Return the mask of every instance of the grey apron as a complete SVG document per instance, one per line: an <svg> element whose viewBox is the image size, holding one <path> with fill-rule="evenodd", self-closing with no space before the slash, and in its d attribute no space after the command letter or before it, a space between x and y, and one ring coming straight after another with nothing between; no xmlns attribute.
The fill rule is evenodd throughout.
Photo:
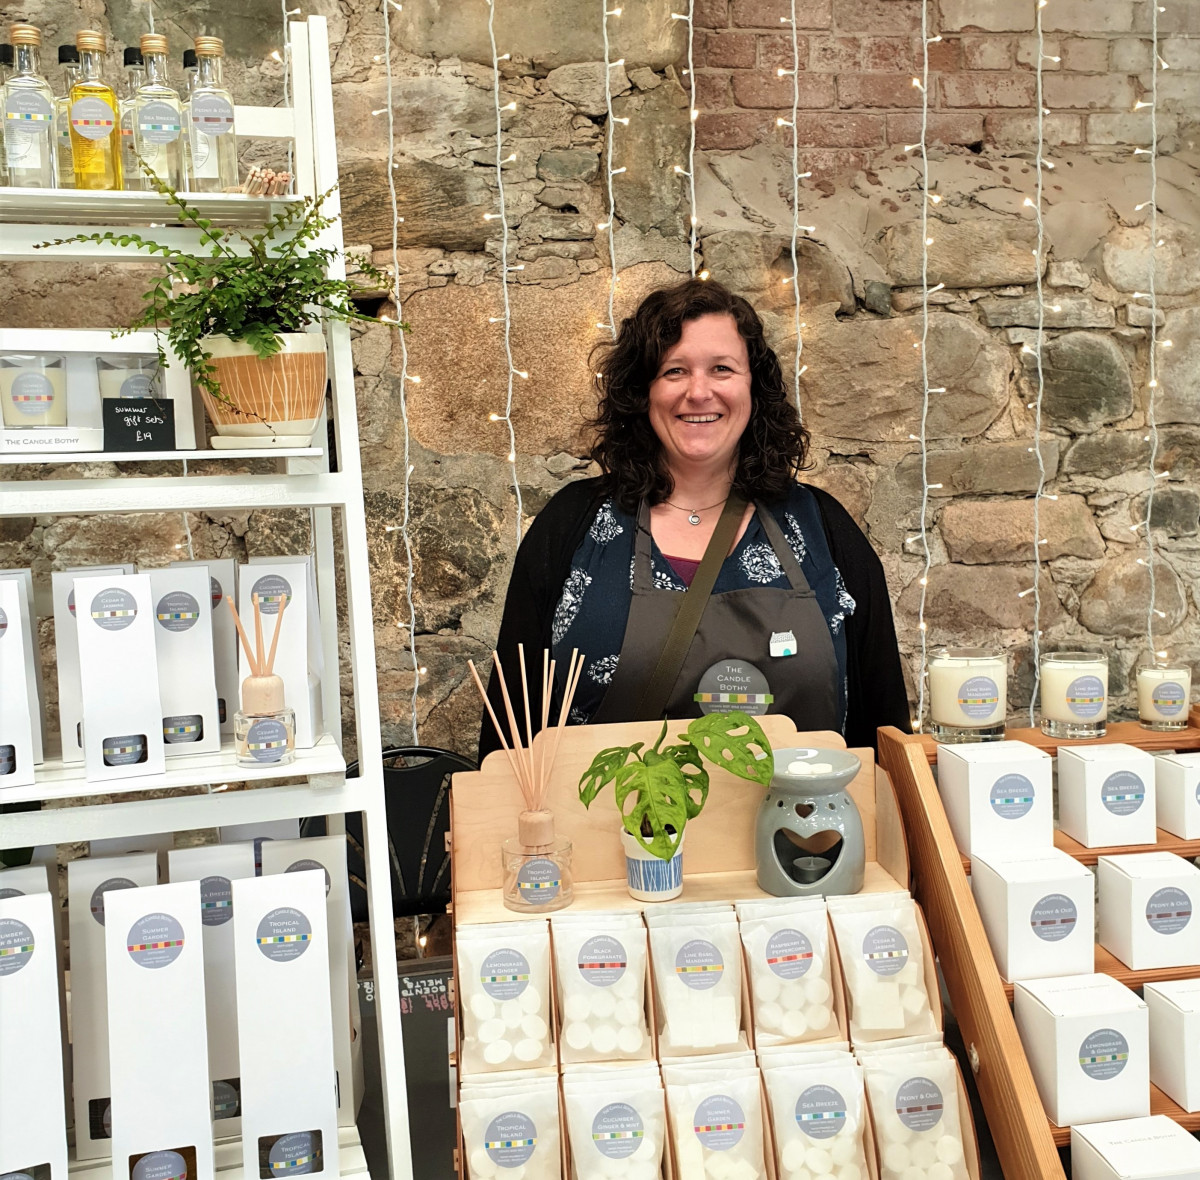
<svg viewBox="0 0 1200 1180"><path fill-rule="evenodd" d="M754 503L759 520L791 588L749 588L711 594L667 705L666 717L684 718L737 709L750 714L783 713L803 729L839 730L837 662L828 624L798 562L773 515L759 502ZM617 668L592 723L650 719L631 717L685 596L674 590L654 589L651 566L650 510L644 500L639 509L635 545L632 599Z"/></svg>

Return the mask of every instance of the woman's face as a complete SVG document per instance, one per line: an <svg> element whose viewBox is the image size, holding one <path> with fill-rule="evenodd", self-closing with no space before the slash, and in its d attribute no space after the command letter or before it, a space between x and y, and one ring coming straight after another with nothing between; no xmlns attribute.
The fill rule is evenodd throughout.
<svg viewBox="0 0 1200 1180"><path fill-rule="evenodd" d="M663 447L669 467L676 470L697 466L731 468L741 436L749 420L751 405L751 376L746 346L731 315L707 314L683 324L681 337L663 356L649 390L649 419Z"/></svg>

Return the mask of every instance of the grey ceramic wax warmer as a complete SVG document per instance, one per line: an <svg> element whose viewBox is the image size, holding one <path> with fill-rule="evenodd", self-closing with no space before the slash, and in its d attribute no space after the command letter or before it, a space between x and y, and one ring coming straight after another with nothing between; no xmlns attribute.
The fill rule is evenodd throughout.
<svg viewBox="0 0 1200 1180"><path fill-rule="evenodd" d="M865 869L865 842L860 814L845 788L860 771L860 758L843 749L782 748L774 750L775 773L758 815L756 834L757 882L761 889L775 896L808 896L854 894L862 889ZM810 768L820 768L815 773L805 772Z"/></svg>

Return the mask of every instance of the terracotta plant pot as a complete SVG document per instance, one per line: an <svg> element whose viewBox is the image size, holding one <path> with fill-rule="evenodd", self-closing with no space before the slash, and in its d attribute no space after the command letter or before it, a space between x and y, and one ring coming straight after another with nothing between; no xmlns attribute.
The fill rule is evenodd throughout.
<svg viewBox="0 0 1200 1180"><path fill-rule="evenodd" d="M326 380L326 347L323 333L283 333L281 350L270 358L260 359L249 344L222 336L207 337L202 343L216 368L216 378L227 401L217 401L201 388L203 404L219 435L212 442L217 448L248 445L283 446L307 446L319 421L324 403Z"/></svg>

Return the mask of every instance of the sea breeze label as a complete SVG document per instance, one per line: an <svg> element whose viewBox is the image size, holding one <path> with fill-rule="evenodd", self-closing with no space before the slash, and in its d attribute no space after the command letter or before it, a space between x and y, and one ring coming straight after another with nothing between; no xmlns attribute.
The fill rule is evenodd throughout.
<svg viewBox="0 0 1200 1180"><path fill-rule="evenodd" d="M800 1130L811 1139L822 1140L836 1137L846 1125L847 1104L843 1096L833 1087L823 1084L807 1087L800 1095L795 1108L795 1119Z"/></svg>
<svg viewBox="0 0 1200 1180"><path fill-rule="evenodd" d="M1119 816L1128 816L1138 811L1145 800L1145 786L1140 776L1130 770L1117 770L1106 778L1101 789L1101 800L1104 807L1113 814Z"/></svg>
<svg viewBox="0 0 1200 1180"><path fill-rule="evenodd" d="M677 953L675 963L675 971L677 979L691 990L706 991L716 986L720 980L724 969L723 959L719 950L714 944L706 940L694 939L684 944Z"/></svg>
<svg viewBox="0 0 1200 1180"><path fill-rule="evenodd" d="M512 948L499 948L485 957L480 970L480 981L486 993L494 999L501 1001L518 998L528 988L531 972L530 966L524 955Z"/></svg>
<svg viewBox="0 0 1200 1180"><path fill-rule="evenodd" d="M201 879L200 884L201 908L201 921L204 926L220 926L230 921L233 915L232 885L230 879L219 875L211 875Z"/></svg>
<svg viewBox="0 0 1200 1180"><path fill-rule="evenodd" d="M694 1133L702 1146L711 1151L727 1151L738 1145L745 1133L745 1115L739 1104L729 1095L711 1095L703 1100L696 1108L693 1119Z"/></svg>
<svg viewBox="0 0 1200 1180"><path fill-rule="evenodd" d="M862 957L867 966L878 975L885 977L892 977L902 971L907 964L909 956L907 942L902 933L890 926L883 925L872 928L864 937L862 945Z"/></svg>
<svg viewBox="0 0 1200 1180"><path fill-rule="evenodd" d="M964 715L973 720L985 720L994 713L999 703L999 690L995 681L988 676L976 676L970 678L961 684L957 693L958 706Z"/></svg>
<svg viewBox="0 0 1200 1180"><path fill-rule="evenodd" d="M1129 1061L1129 1045L1122 1034L1115 1029L1105 1028L1097 1030L1084 1039L1079 1050L1079 1064L1084 1073L1093 1080L1106 1081L1119 1076Z"/></svg>
<svg viewBox="0 0 1200 1180"><path fill-rule="evenodd" d="M599 987L610 987L622 978L627 968L628 956L622 943L610 935L597 935L586 940L579 950L577 964L581 977L591 985Z"/></svg>
<svg viewBox="0 0 1200 1180"><path fill-rule="evenodd" d="M942 1118L944 1102L941 1090L931 1079L924 1077L912 1077L902 1084L896 1092L895 1111L902 1124L913 1132L925 1132L936 1126Z"/></svg>
<svg viewBox="0 0 1200 1180"><path fill-rule="evenodd" d="M1001 775L993 785L989 794L989 802L996 815L1002 819L1011 820L1022 818L1030 812L1034 803L1035 793L1032 781L1024 775L1014 772Z"/></svg>
<svg viewBox="0 0 1200 1180"><path fill-rule="evenodd" d="M1078 910L1073 900L1065 895L1055 893L1044 896L1032 908L1030 922L1033 934L1041 940L1049 942L1058 942L1069 936L1076 927L1078 920Z"/></svg>
<svg viewBox="0 0 1200 1180"><path fill-rule="evenodd" d="M792 929L784 929L772 934L767 942L765 950L765 961L770 970L777 976L786 980L797 979L805 975L811 967L813 956L811 941L802 932Z"/></svg>

